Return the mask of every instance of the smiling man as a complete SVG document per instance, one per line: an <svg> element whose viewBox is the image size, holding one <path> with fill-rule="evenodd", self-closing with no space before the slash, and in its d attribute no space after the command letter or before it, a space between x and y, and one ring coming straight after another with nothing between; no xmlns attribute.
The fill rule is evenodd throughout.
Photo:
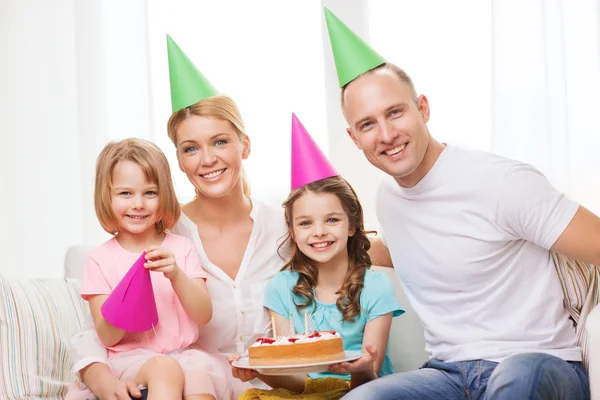
<svg viewBox="0 0 600 400"><path fill-rule="evenodd" d="M403 70L387 62L326 9L325 13L340 85L343 111L349 126L348 134L372 165L387 174L378 189L376 205L383 237L374 241L371 253L375 264L393 265L409 301L423 323L429 360L421 369L377 379L350 392L345 399L414 399L425 400L484 399L589 399L589 380L582 363L573 323L563 305L563 292L550 255L551 250L594 264L600 264L600 219L555 189L545 177L532 166L485 152L468 150L440 143L433 138L427 126L430 110L427 97L417 94L412 81Z"/></svg>

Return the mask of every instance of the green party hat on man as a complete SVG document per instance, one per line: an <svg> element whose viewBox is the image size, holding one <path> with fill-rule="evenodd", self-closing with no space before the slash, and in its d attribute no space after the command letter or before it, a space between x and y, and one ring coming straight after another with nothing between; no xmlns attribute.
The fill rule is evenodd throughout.
<svg viewBox="0 0 600 400"><path fill-rule="evenodd" d="M368 71L385 63L385 59L372 49L368 44L352 31L335 15L328 9L324 7L324 12L327 24L329 36L336 67L340 87L344 86L359 76Z"/></svg>
<svg viewBox="0 0 600 400"><path fill-rule="evenodd" d="M220 94L208 80L196 67L187 56L169 35L167 35L167 43L170 83L172 111L173 113L194 104L203 99Z"/></svg>

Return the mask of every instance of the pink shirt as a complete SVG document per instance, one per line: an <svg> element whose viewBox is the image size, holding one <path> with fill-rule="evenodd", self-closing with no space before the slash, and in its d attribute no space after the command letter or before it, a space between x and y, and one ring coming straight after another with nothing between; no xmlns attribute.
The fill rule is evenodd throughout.
<svg viewBox="0 0 600 400"><path fill-rule="evenodd" d="M137 333L126 333L124 337L119 344L108 348L110 356L116 353L142 348L161 353L166 353L187 347L198 339L199 329L197 324L189 318L178 298L169 280L160 272L151 272L151 278L158 311L159 321L154 330ZM132 253L122 248L114 237L92 251L88 256L85 267L81 289L81 295L86 301L90 295L109 295L139 257L141 253ZM206 278L194 243L185 237L167 233L161 246L171 250L176 258L177 265L191 278Z"/></svg>

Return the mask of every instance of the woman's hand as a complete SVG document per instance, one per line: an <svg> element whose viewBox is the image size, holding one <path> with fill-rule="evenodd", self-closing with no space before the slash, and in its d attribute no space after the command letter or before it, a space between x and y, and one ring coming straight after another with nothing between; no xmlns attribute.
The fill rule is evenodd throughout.
<svg viewBox="0 0 600 400"><path fill-rule="evenodd" d="M169 249L158 246L151 246L144 250L146 254L145 258L147 261L143 266L151 271L162 272L167 279L172 280L178 275L181 270L176 263L175 257Z"/></svg>
<svg viewBox="0 0 600 400"><path fill-rule="evenodd" d="M357 373L374 374L374 363L378 356L378 352L374 345L368 344L364 346L363 356L357 360L330 365L328 371L340 374L353 374Z"/></svg>
<svg viewBox="0 0 600 400"><path fill-rule="evenodd" d="M239 368L232 366L232 362L237 360L241 357L238 355L230 355L227 357L229 362L232 367L232 376L244 382L250 381L258 376L258 372L256 370L250 369Z"/></svg>
<svg viewBox="0 0 600 400"><path fill-rule="evenodd" d="M134 382L120 380L113 376L106 364L100 363L94 363L79 371L84 382L93 393L101 400L128 400L141 398L142 395L140 390Z"/></svg>
<svg viewBox="0 0 600 400"><path fill-rule="evenodd" d="M132 381L125 381L119 380L115 378L114 381L107 381L100 389L98 393L95 393L99 400L131 400L131 398L141 398L142 395L140 390L136 384Z"/></svg>

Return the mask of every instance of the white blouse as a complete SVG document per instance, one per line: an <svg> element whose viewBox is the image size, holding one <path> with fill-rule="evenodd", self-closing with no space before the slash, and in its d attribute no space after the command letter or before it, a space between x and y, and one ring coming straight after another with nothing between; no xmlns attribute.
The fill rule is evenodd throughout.
<svg viewBox="0 0 600 400"><path fill-rule="evenodd" d="M207 325L201 327L197 346L209 350L216 350L224 354L237 353L242 354L258 337L271 335L270 317L263 305L264 292L269 279L281 270L289 256L289 249L285 245L278 254L278 245L287 231L285 224L283 210L274 208L252 199L253 206L250 215L254 222L249 240L237 276L233 280L222 270L208 259L195 224L183 213L171 232L194 240L207 278L207 285L213 305L213 317ZM98 341L91 317L88 317L88 321L71 340L71 351L74 363L73 372L76 373L93 362L106 362L106 351Z"/></svg>

